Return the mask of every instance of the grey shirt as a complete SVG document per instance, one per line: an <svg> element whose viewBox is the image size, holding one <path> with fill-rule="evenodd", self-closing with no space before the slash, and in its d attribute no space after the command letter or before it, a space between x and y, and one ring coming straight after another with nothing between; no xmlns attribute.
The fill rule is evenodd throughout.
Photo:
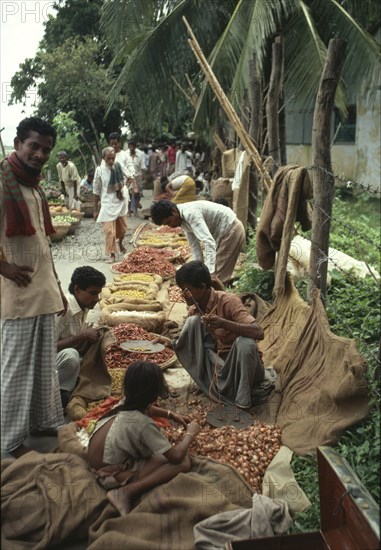
<svg viewBox="0 0 381 550"><path fill-rule="evenodd" d="M150 457L154 454L162 454L168 451L172 445L162 433L152 419L146 415L136 410L130 411L119 411L106 437L104 449L103 461L107 464L118 464L126 462L129 458L133 458L137 459ZM109 417L97 422L96 431L110 419Z"/></svg>

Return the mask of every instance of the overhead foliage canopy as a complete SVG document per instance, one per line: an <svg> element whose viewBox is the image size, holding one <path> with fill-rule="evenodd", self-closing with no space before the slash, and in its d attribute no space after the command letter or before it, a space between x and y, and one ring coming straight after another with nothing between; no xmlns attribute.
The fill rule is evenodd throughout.
<svg viewBox="0 0 381 550"><path fill-rule="evenodd" d="M78 131L93 145L98 146L97 141L100 134L117 130L121 122L121 113L124 107L119 97L106 118L105 116L108 104L108 94L115 81L112 71L108 68L111 60L110 51L102 39L100 27L100 10L103 0L58 0L53 6L57 11L56 16L50 16L45 25L45 33L35 57L26 59L20 66L20 70L16 72L11 81L12 91L10 103L25 102L30 87L37 87L39 99L36 109L36 113L52 120L57 114L70 112L77 125Z"/></svg>
<svg viewBox="0 0 381 550"><path fill-rule="evenodd" d="M275 36L282 34L285 46L285 77L286 95L301 106L311 104L315 98L330 38L341 37L347 41L347 52L343 70L342 84L337 95L337 105L345 113L345 89L351 87L359 93L374 88L377 80L380 55L379 45L359 22L376 21L376 11L371 0L278 0L164 0L127 0L120 2L104 0L101 23L106 40L114 55L114 63L124 64L110 96L111 105L122 89L128 93L132 111L139 120L149 117L153 124L168 116L169 109L175 111L179 100L185 101L171 79L172 75L187 89L186 73L190 76L200 97L195 123L196 128L200 133L207 125L215 129L221 118L220 108L209 88L202 85L203 80L188 44L182 16L186 17L223 88L238 108L242 103L244 92L249 90L249 61L255 53L260 72L266 82L271 58L271 45Z"/></svg>

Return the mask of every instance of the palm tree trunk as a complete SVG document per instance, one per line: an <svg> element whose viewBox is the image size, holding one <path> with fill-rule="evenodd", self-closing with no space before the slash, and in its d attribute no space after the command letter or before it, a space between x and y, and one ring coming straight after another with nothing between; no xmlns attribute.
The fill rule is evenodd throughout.
<svg viewBox="0 0 381 550"><path fill-rule="evenodd" d="M87 174L87 172L88 172L86 159L81 149L80 148L79 146L77 149L83 161L84 165L84 173Z"/></svg>
<svg viewBox="0 0 381 550"><path fill-rule="evenodd" d="M263 122L263 98L262 81L258 75L256 55L253 54L250 64L250 71L251 105L251 116L249 130L249 135L253 140L256 148L260 150L262 145L261 141Z"/></svg>
<svg viewBox="0 0 381 550"><path fill-rule="evenodd" d="M91 145L86 138L83 132L80 132L79 135L82 139L86 145L89 150L89 151L92 157L94 153Z"/></svg>
<svg viewBox="0 0 381 550"><path fill-rule="evenodd" d="M98 165L101 161L101 148L97 130L92 117L90 113L86 113L86 115L90 123L91 128L92 128L95 139L96 144L96 148L93 148L95 157Z"/></svg>
<svg viewBox="0 0 381 550"><path fill-rule="evenodd" d="M314 111L312 139L313 167L314 165L313 183L314 206L312 224L312 239L309 269L310 277L308 287L308 297L311 298L313 288L321 289L321 296L324 303L327 286L327 275L330 226L334 193L334 178L332 174L331 155L331 122L336 90L338 85L345 56L345 41L338 38L330 40L325 64L320 83Z"/></svg>
<svg viewBox="0 0 381 550"><path fill-rule="evenodd" d="M266 107L269 155L273 158L274 163L279 167L281 160L280 153L279 130L279 122L278 118L279 106L279 99L281 87L282 65L282 49L280 41L280 37L277 36L272 46L272 65L269 88L268 97Z"/></svg>

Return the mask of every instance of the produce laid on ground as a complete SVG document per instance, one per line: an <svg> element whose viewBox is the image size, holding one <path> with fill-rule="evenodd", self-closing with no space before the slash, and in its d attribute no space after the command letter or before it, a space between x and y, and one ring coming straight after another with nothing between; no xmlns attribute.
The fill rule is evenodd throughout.
<svg viewBox="0 0 381 550"><path fill-rule="evenodd" d="M131 340L147 340L152 341L157 337L153 334L151 334L141 327L131 324L121 324L111 329L117 341L106 348L105 363L108 369L117 368L126 368L135 361L149 361L161 364L165 363L174 356L174 351L170 349L166 348L162 351L155 353L131 353L120 348L120 344Z"/></svg>
<svg viewBox="0 0 381 550"><path fill-rule="evenodd" d="M215 429L206 422L206 416L212 405L206 405L197 400L193 400L187 403L188 412L186 414L201 425L201 431L193 440L188 451L198 456L210 458L234 466L253 490L258 493L262 493L262 484L264 475L268 466L277 453L281 445L281 429L275 425L266 425L259 421L253 421L253 425L244 429L238 429L232 426L225 426ZM87 434L91 434L98 419L120 402L120 397L112 397L90 404L87 415L76 422L77 426L86 430ZM162 430L171 443L176 443L184 437L184 429L178 425L166 422Z"/></svg>
<svg viewBox="0 0 381 550"><path fill-rule="evenodd" d="M278 451L281 445L281 429L274 425L266 425L256 420L251 427L243 429L238 429L232 426L224 426L216 429L206 423L207 407L195 401L187 403L191 405L188 415L199 423L202 431L193 439L188 451L199 456L204 456L235 467L254 491L261 494L263 477L268 466ZM185 431L176 425L172 425L164 431L171 443L175 443L182 439Z"/></svg>
<svg viewBox="0 0 381 550"><path fill-rule="evenodd" d="M183 303L185 303L185 299L182 290L176 285L171 285L168 291L169 298L170 302Z"/></svg>
<svg viewBox="0 0 381 550"><path fill-rule="evenodd" d="M149 285L150 283L154 283L160 288L163 282L162 277L153 273L127 273L122 275L115 275L113 278L113 284L118 285L128 283L136 283L142 285Z"/></svg>
<svg viewBox="0 0 381 550"><path fill-rule="evenodd" d="M69 214L67 215L59 215L54 217L52 221L53 225L70 225L73 223L78 223L78 218Z"/></svg>
<svg viewBox="0 0 381 550"><path fill-rule="evenodd" d="M163 226L157 227L153 224L149 223L145 223L136 230L133 240L134 246L146 246L162 248L165 247L176 248L188 244L181 227L172 228L168 226Z"/></svg>
<svg viewBox="0 0 381 550"><path fill-rule="evenodd" d="M147 247L141 247L134 250L126 256L122 262L115 263L111 267L112 271L118 273L126 273L153 272L165 278L172 277L175 273L175 266L168 260L177 256L177 253L171 250L161 249L155 249Z"/></svg>

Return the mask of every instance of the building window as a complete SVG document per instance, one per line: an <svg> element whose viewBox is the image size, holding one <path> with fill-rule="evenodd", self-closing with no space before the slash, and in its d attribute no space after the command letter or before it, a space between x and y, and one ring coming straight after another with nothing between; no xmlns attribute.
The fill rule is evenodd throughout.
<svg viewBox="0 0 381 550"><path fill-rule="evenodd" d="M355 143L356 133L356 106L351 104L348 108L348 113L347 118L343 121L337 108L334 109L334 143Z"/></svg>

